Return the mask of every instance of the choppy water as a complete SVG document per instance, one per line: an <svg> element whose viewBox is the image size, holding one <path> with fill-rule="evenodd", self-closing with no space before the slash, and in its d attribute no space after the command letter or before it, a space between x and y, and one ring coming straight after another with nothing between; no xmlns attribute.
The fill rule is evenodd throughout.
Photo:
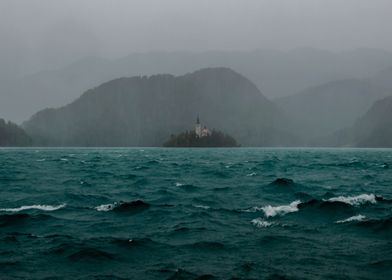
<svg viewBox="0 0 392 280"><path fill-rule="evenodd" d="M392 150L326 150L304 149L156 149L0 149L0 279L232 279L392 279Z"/></svg>

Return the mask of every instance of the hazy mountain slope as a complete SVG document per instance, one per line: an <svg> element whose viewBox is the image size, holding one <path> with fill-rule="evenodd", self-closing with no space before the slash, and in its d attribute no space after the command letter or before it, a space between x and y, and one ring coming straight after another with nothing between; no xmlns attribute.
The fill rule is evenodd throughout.
<svg viewBox="0 0 392 280"><path fill-rule="evenodd" d="M336 133L328 139L322 141L328 145L342 146L365 147L392 147L392 96L390 96L374 103L374 104L366 114L357 120L353 126L343 129Z"/></svg>
<svg viewBox="0 0 392 280"><path fill-rule="evenodd" d="M288 145L295 142L289 134L277 131L276 127L283 128L288 125L286 121L280 114L275 105L263 96L254 84L242 76L227 68L211 68L201 70L184 76L160 75L116 79L84 93L79 99L64 107L57 109L47 109L37 113L24 126L37 145L82 146L160 146L168 139L170 135L188 129L193 129L196 117L199 113L202 122L212 128L216 128L232 135L241 145Z"/></svg>
<svg viewBox="0 0 392 280"><path fill-rule="evenodd" d="M309 140L327 135L332 133L339 129L352 125L356 119L362 115L372 106L375 101L384 97L392 93L392 90L382 88L363 80L353 79L329 82L320 86L310 88L300 93L287 97L274 100L282 110L293 117L301 126L300 132Z"/></svg>
<svg viewBox="0 0 392 280"><path fill-rule="evenodd" d="M372 83L376 84L385 88L392 89L392 67L389 67L385 69L376 74L375 76L370 79L369 79Z"/></svg>
<svg viewBox="0 0 392 280"><path fill-rule="evenodd" d="M167 73L179 75L206 67L228 67L244 75L256 84L258 88L270 98L289 95L320 84L339 79L368 77L374 75L379 71L392 65L392 54L384 51L363 49L338 53L311 49L298 49L286 52L265 50L248 52L234 52L214 51L201 53L181 52L167 53L163 52L135 54L115 60L108 60L97 58L88 58L58 70L47 71L28 76L24 78L0 83L0 110L3 115L18 122L24 121L35 112L42 108L60 106L73 100L78 97L80 93L94 86L119 77L129 77L139 75L150 75L160 73Z"/></svg>

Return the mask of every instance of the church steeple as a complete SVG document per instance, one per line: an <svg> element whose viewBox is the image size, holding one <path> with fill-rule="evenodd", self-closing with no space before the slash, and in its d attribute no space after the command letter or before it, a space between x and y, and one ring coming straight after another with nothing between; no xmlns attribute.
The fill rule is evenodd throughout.
<svg viewBox="0 0 392 280"><path fill-rule="evenodd" d="M200 122L199 115L197 115L197 118L195 128L195 132L197 136L197 137L201 137L202 131L201 125Z"/></svg>

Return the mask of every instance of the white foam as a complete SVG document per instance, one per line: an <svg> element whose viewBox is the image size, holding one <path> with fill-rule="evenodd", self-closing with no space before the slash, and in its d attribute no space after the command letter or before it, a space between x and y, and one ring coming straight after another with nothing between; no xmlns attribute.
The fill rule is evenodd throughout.
<svg viewBox="0 0 392 280"><path fill-rule="evenodd" d="M248 177L252 177L257 175L257 173L255 172L253 172L246 175Z"/></svg>
<svg viewBox="0 0 392 280"><path fill-rule="evenodd" d="M346 223L354 221L361 221L365 219L366 217L362 215L358 214L360 215L353 216L344 220L340 220L335 222L336 223Z"/></svg>
<svg viewBox="0 0 392 280"><path fill-rule="evenodd" d="M298 206L301 202L300 200L295 200L297 201L294 201L288 205L274 206L269 205L261 208L261 209L265 214L266 217L273 217L279 215L284 215L290 213L299 211Z"/></svg>
<svg viewBox="0 0 392 280"><path fill-rule="evenodd" d="M184 184L177 182L175 184L176 187L180 187L184 185Z"/></svg>
<svg viewBox="0 0 392 280"><path fill-rule="evenodd" d="M256 206L248 209L240 210L240 211L249 213L253 213L258 211L262 211L262 208L264 207L258 207Z"/></svg>
<svg viewBox="0 0 392 280"><path fill-rule="evenodd" d="M210 207L209 206L201 205L193 205L194 207L204 209L210 209Z"/></svg>
<svg viewBox="0 0 392 280"><path fill-rule="evenodd" d="M98 211L102 211L105 212L113 210L117 204L115 203L113 204L105 204L97 206L94 208Z"/></svg>
<svg viewBox="0 0 392 280"><path fill-rule="evenodd" d="M6 208L0 209L0 211L9 212L17 212L26 210L30 210L35 209L33 210L51 211L55 211L60 209L66 207L66 204L63 204L55 206L49 205L36 205L22 206L18 208Z"/></svg>
<svg viewBox="0 0 392 280"><path fill-rule="evenodd" d="M259 228L265 228L270 226L274 223L266 221L261 218L256 218L252 220L251 223L255 226Z"/></svg>
<svg viewBox="0 0 392 280"><path fill-rule="evenodd" d="M335 197L328 199L328 201L335 202L341 202L355 206L358 206L362 204L370 203L374 204L377 203L376 198L374 194L363 194L356 196L351 196L353 197L347 196L348 197L343 196Z"/></svg>

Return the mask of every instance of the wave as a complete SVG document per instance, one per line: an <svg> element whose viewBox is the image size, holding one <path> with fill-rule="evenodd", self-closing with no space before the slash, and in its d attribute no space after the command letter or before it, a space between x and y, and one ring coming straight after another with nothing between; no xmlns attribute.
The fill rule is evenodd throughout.
<svg viewBox="0 0 392 280"><path fill-rule="evenodd" d="M201 205L193 205L193 207L198 208L204 209L207 210L211 208L209 206Z"/></svg>
<svg viewBox="0 0 392 280"><path fill-rule="evenodd" d="M63 204L55 206L49 205L35 205L23 206L16 208L4 208L0 209L0 211L5 212L18 212L28 210L32 210L51 211L55 211L63 208L66 207L66 204Z"/></svg>
<svg viewBox="0 0 392 280"><path fill-rule="evenodd" d="M301 202L300 200L295 200L297 201L294 201L288 205L274 206L269 205L261 208L267 218L268 217L281 216L290 213L299 211L298 206Z"/></svg>
<svg viewBox="0 0 392 280"><path fill-rule="evenodd" d="M194 191L198 190L198 187L191 184L185 184L177 182L176 182L175 186L180 188L186 191Z"/></svg>
<svg viewBox="0 0 392 280"><path fill-rule="evenodd" d="M114 203L112 204L105 204L97 206L94 208L98 211L102 211L105 212L113 210L114 208L117 204L118 203Z"/></svg>
<svg viewBox="0 0 392 280"><path fill-rule="evenodd" d="M365 167L367 166L365 162L361 162L360 160L356 158L352 158L350 161L337 164L336 166L341 167Z"/></svg>
<svg viewBox="0 0 392 280"><path fill-rule="evenodd" d="M94 207L97 211L101 211L108 212L106 211L124 212L142 211L150 207L150 204L147 203L141 200L134 200L136 201L126 202L118 202L111 204L105 204Z"/></svg>
<svg viewBox="0 0 392 280"><path fill-rule="evenodd" d="M122 174L117 176L120 178L123 179L134 179L138 177L137 175L133 174Z"/></svg>
<svg viewBox="0 0 392 280"><path fill-rule="evenodd" d="M0 227L8 226L20 223L30 218L30 215L26 214L13 214L9 215L0 215Z"/></svg>
<svg viewBox="0 0 392 280"><path fill-rule="evenodd" d="M181 279L209 279L207 278L200 278L204 276L205 275L200 276L200 277L196 274L190 272L183 269L178 269L168 278L167 278L168 280Z"/></svg>
<svg viewBox="0 0 392 280"><path fill-rule="evenodd" d="M69 259L73 261L90 260L112 260L114 259L114 255L104 251L98 249L92 248L84 248L68 256Z"/></svg>
<svg viewBox="0 0 392 280"><path fill-rule="evenodd" d="M375 196L375 198L377 202L388 203L392 203L392 199L387 199L381 196Z"/></svg>
<svg viewBox="0 0 392 280"><path fill-rule="evenodd" d="M387 259L385 260L381 260L372 262L368 264L369 266L377 268L384 268L391 269L392 267L392 259Z"/></svg>
<svg viewBox="0 0 392 280"><path fill-rule="evenodd" d="M194 249L196 249L201 250L199 249L208 250L222 250L226 249L226 246L222 243L214 241L200 241L190 244L183 245L184 247L188 247Z"/></svg>
<svg viewBox="0 0 392 280"><path fill-rule="evenodd" d="M353 206L357 206L368 203L373 204L377 203L376 196L373 194L360 194L362 195L354 196L344 196L334 197L327 199L327 201L334 202L342 202Z"/></svg>
<svg viewBox="0 0 392 280"><path fill-rule="evenodd" d="M252 220L251 219L251 223L255 226L259 228L265 228L270 226L274 223L266 221L261 218L257 218Z"/></svg>
<svg viewBox="0 0 392 280"><path fill-rule="evenodd" d="M311 200L301 203L300 203L299 207L298 205L299 209L310 207L313 208L317 208L327 210L341 211L348 210L352 210L352 205L346 203L341 201L320 200L318 199L312 199Z"/></svg>
<svg viewBox="0 0 392 280"><path fill-rule="evenodd" d="M358 214L360 215L353 216L349 218L343 220L339 220L334 223L336 223L340 224L341 223L347 223L355 221L361 221L365 219L367 217L362 215Z"/></svg>
<svg viewBox="0 0 392 280"><path fill-rule="evenodd" d="M270 182L270 185L285 186L291 186L295 185L295 184L294 180L293 180L289 178L279 178L275 179L271 184Z"/></svg>
<svg viewBox="0 0 392 280"><path fill-rule="evenodd" d="M3 227L17 225L23 223L32 219L41 221L46 219L51 218L51 216L43 214L35 215L31 215L24 213L18 213L14 214L8 214L0 215L0 227Z"/></svg>
<svg viewBox="0 0 392 280"><path fill-rule="evenodd" d="M388 218L375 219L371 219L358 222L357 225L361 227L373 229L374 231L383 232L388 231L388 232L392 231L392 217L388 217Z"/></svg>
<svg viewBox="0 0 392 280"><path fill-rule="evenodd" d="M173 231L175 233L181 233L195 231L206 231L207 229L206 227L202 227L192 228L184 226L180 226L176 227Z"/></svg>
<svg viewBox="0 0 392 280"><path fill-rule="evenodd" d="M158 242L146 237L142 237L144 238L139 238L125 239L115 238L110 241L110 243L119 247L123 249L134 250L140 250L144 251L149 250L147 251L156 250L160 250L164 248L168 248L172 246L164 243L162 243Z"/></svg>

